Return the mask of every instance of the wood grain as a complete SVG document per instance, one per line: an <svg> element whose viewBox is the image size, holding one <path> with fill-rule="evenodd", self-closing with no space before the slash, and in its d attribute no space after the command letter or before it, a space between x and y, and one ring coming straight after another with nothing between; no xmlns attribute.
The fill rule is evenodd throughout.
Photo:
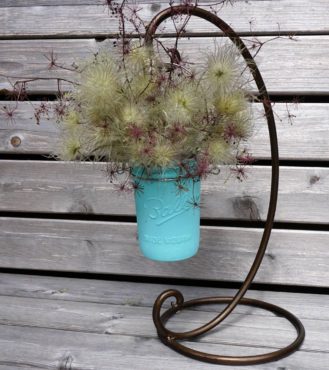
<svg viewBox="0 0 329 370"><path fill-rule="evenodd" d="M20 364L16 366L14 365L10 366L6 365L0 365L0 369L3 370L28 370L35 369L33 370L37 369L37 368L29 366L25 367L26 366L21 366Z"/></svg>
<svg viewBox="0 0 329 370"><path fill-rule="evenodd" d="M23 269L69 271L125 275L154 276L207 280L242 281L253 262L262 233L262 229L255 229L220 227L202 227L201 247L197 256L189 260L173 263L156 263L140 256L136 239L136 225L127 223L118 223L54 220L1 218L0 249L1 267ZM329 283L328 269L329 257L328 247L329 233L317 231L274 230L270 240L269 248L256 278L256 282L296 285L318 286L327 287Z"/></svg>
<svg viewBox="0 0 329 370"><path fill-rule="evenodd" d="M181 286L169 284L141 283L117 281L106 281L108 280L41 276L32 275L0 273L0 296L34 298L48 300L96 303L137 307L152 307L156 297L163 291L167 289L177 289L182 292L186 300L202 297L221 296L233 296L237 291L232 289L191 286ZM314 319L329 320L329 296L323 294L287 292L280 292L249 289L247 295L248 297L267 301L273 304L281 306L293 312L301 319ZM272 314L264 310L251 309L247 306L239 305L235 308L234 313L244 313L249 315L268 316ZM207 312L213 312L214 306L197 306L192 309ZM164 303L165 308L170 306L170 300Z"/></svg>
<svg viewBox="0 0 329 370"><path fill-rule="evenodd" d="M117 192L115 184L111 184L105 177L105 164L35 161L25 161L3 160L0 164L0 211L62 213L116 215L135 215L133 194L122 194ZM201 212L202 218L257 220L266 220L270 186L270 167L255 166L247 170L247 178L241 183L223 167L221 176L210 176L202 184ZM327 168L282 167L276 221L316 223L326 224L329 217L329 211L327 206L329 199L329 172Z"/></svg>
<svg viewBox="0 0 329 370"><path fill-rule="evenodd" d="M329 36L300 36L296 42L287 38L277 39L264 45L257 56L256 61L270 93L307 94L328 94L329 77L326 66L328 55L324 50L329 50ZM99 43L93 39L75 40L32 40L0 41L0 70L2 75L27 78L32 77L54 78L58 77L72 79L76 78L76 74L59 69L49 70L49 62L46 57L53 51L57 58L57 62L65 66L71 66L74 62L78 63L82 59L103 48L113 49L111 39ZM213 49L215 44L214 38L199 38L191 40L183 39L180 44L180 52L192 61L198 61L201 55ZM30 85L30 92L49 93L57 92L57 83L48 80L35 82ZM11 83L4 77L0 77L0 89L11 89ZM265 42L271 38L259 37L260 42ZM164 44L169 45L173 40L169 39ZM64 90L69 88L67 84L62 84ZM252 39L247 43L252 47Z"/></svg>
<svg viewBox="0 0 329 370"><path fill-rule="evenodd" d="M313 160L329 160L329 105L325 103L301 103L297 105L278 103L274 106L279 143L280 159ZM40 125L36 124L34 117L34 110L41 102L20 102L14 114L14 122L7 121L5 116L0 114L0 153L50 154L55 149L58 136L58 127L54 119L42 119ZM258 104L254 104L254 134L250 144L250 149L255 158L270 159L269 139L265 120L262 116L262 107ZM14 104L7 101L0 101L0 107L5 105L14 108Z"/></svg>
<svg viewBox="0 0 329 370"><path fill-rule="evenodd" d="M80 0L76 3L72 1L55 2L51 5L63 4L63 6L41 6L49 5L50 1L39 0L30 2L19 0L17 4L26 6L4 7L4 2L0 16L0 37L45 36L73 36L82 35L90 37L97 36L106 36L117 32L118 23L103 5L95 5L100 1L95 2ZM329 17L328 12L328 3L324 0L316 0L311 3L307 0L291 1L287 0L275 1L270 0L264 1L236 1L233 7L228 5L224 7L213 5L215 9L220 9L220 16L234 27L237 32L252 33L273 32L277 33L284 32L292 33L299 32L328 32ZM167 1L139 1L138 4L142 9L139 15L147 22L160 10L169 6ZM205 22L193 17L187 29L188 32L210 32L218 29ZM166 30L170 32L174 29L169 22ZM303 21L307 16L307 22Z"/></svg>
<svg viewBox="0 0 329 370"><path fill-rule="evenodd" d="M75 4L76 6L83 5L104 5L104 1L100 0L52 0L54 1L48 0L2 0L0 7L25 7L30 6L28 7L37 6L53 6L58 7L68 5L74 6Z"/></svg>
<svg viewBox="0 0 329 370"><path fill-rule="evenodd" d="M125 335L148 338L154 336L154 328L152 320L152 307L145 307L78 302L43 300L32 298L1 297L0 312L0 325L26 326L89 333L117 335ZM215 330L213 335L202 338L200 342L224 344L230 343L241 346L248 346L278 348L287 344L295 338L294 330L285 319L270 315L266 317L257 315L255 310L254 314L241 314L233 313L227 321L221 325L220 333ZM212 307L212 311L197 311L187 310L174 318L168 326L179 331L189 330L209 321L216 315L216 310L221 309L218 305ZM309 342L304 345L303 349L309 351L323 351L327 349L329 344L329 338L323 340L325 332L329 330L329 321L321 320L321 326L317 320L304 318L303 322L312 334ZM281 335L284 330L286 335Z"/></svg>
<svg viewBox="0 0 329 370"><path fill-rule="evenodd" d="M253 261L263 229L238 227L202 227L200 252L193 259L176 263L158 263L147 260L139 255L136 237L136 224L107 221L114 215L134 215L133 196L119 197L105 178L102 164L3 160L0 164L0 212L41 212L48 216L96 215L104 221L86 221L61 219L0 217L0 268L43 270L47 271L110 274L120 279L125 275L148 277L150 282L156 277L242 282ZM210 365L196 362L172 351L158 341L151 319L152 304L156 296L168 286L163 285L11 274L0 274L0 370L50 369L109 370L162 370L166 367L182 370L209 370ZM74 77L62 70L49 70L46 56L53 50L59 61L67 66L104 48L112 49L111 38L117 29L117 23L99 0L2 0L0 6L0 74L27 77ZM306 1L238 0L233 7L227 6L221 10L220 16L246 37L256 33L262 43L269 40L271 34L299 34L298 41L279 39L265 44L256 59L270 94L309 94L318 99L328 96L329 9L327 0ZM276 221L286 222L285 229L275 229L256 280L259 283L328 288L329 284L329 231L290 230L287 222L321 224L323 230L329 217L329 167L300 167L282 167L278 207ZM329 295L256 291L248 291L250 297L267 300L290 310L302 319L307 331L306 341L300 351L278 362L256 366L261 370L327 370L329 361ZM284 320L265 311L239 306L218 330L191 345L203 351L235 355L263 353L288 344L294 338L294 330ZM203 215L204 219L264 220L266 216L270 182L270 167L256 166L250 170L247 180L241 184L228 178L224 168L221 177L211 177L203 183ZM283 120L277 119L281 159L329 161L328 104L322 103L286 108L285 104L276 104L275 109ZM29 103L22 103L15 113L15 122L9 122L0 109L0 153L48 154L53 149L58 133L53 120L43 121L39 127L33 121L33 110ZM181 41L182 54L197 62L202 52L214 46L213 37L204 37L217 30L205 22L193 18L187 30L193 39ZM170 323L172 329L191 329L213 318L220 308L208 305L178 314ZM252 147L255 157L269 159L267 126L258 111ZM233 290L195 287L178 287L188 299L202 296L233 295ZM160 10L167 6L163 0L136 1L142 8L142 16L148 21ZM56 84L46 81L32 85L30 93L48 94L56 91ZM10 88L10 80L0 76L0 90ZM167 34L174 30L171 24L159 31ZM254 41L250 37L246 41L250 48ZM255 366L246 366L245 370L255 370ZM296 116L291 124L289 114ZM0 102L1 107L9 102Z"/></svg>
<svg viewBox="0 0 329 370"><path fill-rule="evenodd" d="M147 338L154 337L154 326L152 320L152 307L138 307L80 302L41 300L28 298L6 297L1 297L0 312L0 325L19 326L25 326L69 331L85 333L93 333L115 335L126 335L139 338ZM248 347L256 347L260 353L265 348L277 349L286 345L293 341L295 336L295 330L284 318L271 315L265 317L257 314L257 310L249 308L249 313L232 313L228 319L220 325L220 330L215 330L211 335L200 338L200 343L207 343ZM302 351L327 352L329 342L329 338L326 334L329 329L329 320L308 319L304 318L303 322L309 334L308 340L303 344ZM205 311L186 310L172 319L168 327L174 330L181 331L194 329L211 320L222 307L213 304L211 310Z"/></svg>
<svg viewBox="0 0 329 370"><path fill-rule="evenodd" d="M82 370L92 369L103 370L131 370L132 363L136 370L152 369L157 370L163 370L163 366L185 370L191 369L200 370L209 370L209 364L201 363L177 354L165 346L157 339L115 335L102 335L90 333L78 333L60 330L36 328L29 328L10 326L2 326L0 341L0 364L19 365L43 368L68 368L73 366ZM309 370L313 368L319 370L325 370L329 359L328 352L306 352L300 351L287 358L276 362L275 366L290 368L294 370ZM249 355L265 351L269 348L259 348L203 343L195 344L200 350L230 355L244 354ZM273 363L258 366L261 370L273 370ZM243 367L248 370L254 370L255 366ZM223 366L217 366L218 369L227 369ZM232 369L237 370L241 368L233 366ZM13 354L13 348L15 348L15 358Z"/></svg>
<svg viewBox="0 0 329 370"><path fill-rule="evenodd" d="M151 304L138 302L135 306L126 301L126 291L131 300L137 302L140 297L145 297L146 302L150 302L163 287L158 285L95 281L95 280L47 278L43 277L31 277L10 275L17 284L13 284L11 293L7 288L8 295L0 297L0 324L1 328L0 341L0 362L11 366L28 365L32 368L45 368L50 367L67 368L68 364L81 369L89 369L92 363L98 369L131 369L132 360L136 369L163 369L163 361L172 366L187 370L188 366L201 370L209 368L209 365L197 362L179 355L162 345L156 336L151 317ZM234 355L262 353L285 345L294 338L294 330L286 321L267 312L246 307L238 307L236 311L221 325L221 329L213 332L190 345L201 350ZM288 304L294 313L299 312L301 305L305 308L303 322L309 334L300 350L291 356L276 363L276 366L298 369L311 369L311 360L320 370L325 369L328 344L327 328L329 324L326 307L328 300L327 296L312 295L313 300L309 300L309 295L297 294L293 300L291 293L265 292L251 292L252 296L268 300L273 303L280 301L281 305ZM32 291L33 285L27 288L22 286L22 281L32 279L35 287L51 288L56 280L61 286L73 289L70 295L79 294L92 285L93 303L87 300L79 301L64 300L53 295L46 299L10 296L17 293L17 289L21 288ZM169 324L172 329L180 330L206 322L216 314L221 307L216 305L200 307L196 310L187 310L174 317ZM216 289L184 287L189 295L210 294L218 293ZM324 317L320 320L314 315L313 305L315 300L320 304L319 311L323 310ZM104 294L110 301L112 296L122 299L114 304L104 301ZM0 277L0 292L4 281L9 275L3 273ZM273 369L273 364L265 364L257 367L266 370ZM224 289L220 292L226 296L232 292ZM15 351L9 350L15 344ZM255 367L245 367L250 370Z"/></svg>

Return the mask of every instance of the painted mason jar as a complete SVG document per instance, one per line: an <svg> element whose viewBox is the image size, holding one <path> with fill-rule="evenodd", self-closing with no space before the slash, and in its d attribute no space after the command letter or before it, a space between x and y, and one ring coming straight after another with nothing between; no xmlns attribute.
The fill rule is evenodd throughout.
<svg viewBox="0 0 329 370"><path fill-rule="evenodd" d="M158 170L154 170L146 172L145 168L137 167L132 170L132 177L135 184L135 200L137 220L138 239L141 252L146 257L153 260L162 261L176 261L190 258L196 254L199 246L200 232L200 178L195 176L190 176L179 167Z"/></svg>

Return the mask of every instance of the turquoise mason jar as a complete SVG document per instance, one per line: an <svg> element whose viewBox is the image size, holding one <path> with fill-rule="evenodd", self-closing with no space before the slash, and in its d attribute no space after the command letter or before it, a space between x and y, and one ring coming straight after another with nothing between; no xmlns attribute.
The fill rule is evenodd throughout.
<svg viewBox="0 0 329 370"><path fill-rule="evenodd" d="M186 259L195 255L198 251L200 235L200 179L193 177L186 178L181 168L170 168L163 170L156 170L146 173L145 168L137 167L132 170L132 177L135 184L135 202L136 208L138 237L140 249L143 255L150 259L158 261L177 261Z"/></svg>

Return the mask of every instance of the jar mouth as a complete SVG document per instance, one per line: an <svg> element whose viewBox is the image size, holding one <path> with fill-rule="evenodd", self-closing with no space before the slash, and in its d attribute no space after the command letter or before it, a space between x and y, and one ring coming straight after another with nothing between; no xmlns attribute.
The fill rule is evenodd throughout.
<svg viewBox="0 0 329 370"><path fill-rule="evenodd" d="M148 181L178 181L179 179L183 179L190 178L188 179L200 178L196 174L197 164L196 160L192 159L182 163L182 165L176 165L170 166L166 168L154 167L136 166L132 168L131 172L131 176L137 179Z"/></svg>

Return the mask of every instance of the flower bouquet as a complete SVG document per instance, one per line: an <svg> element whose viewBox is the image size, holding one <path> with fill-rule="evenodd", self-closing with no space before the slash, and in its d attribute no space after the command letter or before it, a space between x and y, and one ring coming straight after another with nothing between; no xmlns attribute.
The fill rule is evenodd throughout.
<svg viewBox="0 0 329 370"><path fill-rule="evenodd" d="M137 43L127 39L123 32L120 39L119 56L103 50L77 68L79 78L73 90L65 96L65 111L60 120L60 139L56 156L62 160L93 160L106 162L109 178L121 192L134 191L137 217L139 246L145 257L161 261L174 261L189 258L197 252L199 244L200 206L200 181L210 174L220 174L219 165L233 166L239 176L239 167L249 157L244 146L252 131L250 96L246 89L247 81L243 74L247 67L240 62L240 51L236 46L224 44L215 47L213 52L206 54L195 65L182 58L178 46L178 39L183 35L179 30L174 47L168 48L160 40L155 47L144 43L142 36ZM122 30L125 19L121 7L112 3L111 8L113 13L117 14Z"/></svg>
<svg viewBox="0 0 329 370"><path fill-rule="evenodd" d="M189 258L197 252L199 241L200 203L200 180L210 174L219 174L219 165L237 165L245 154L243 144L249 137L252 130L249 98L246 90L238 51L232 46L223 45L205 57L197 70L181 62L177 50L175 62L165 63L159 54L149 46L137 45L126 51L122 58L116 59L108 52L101 52L83 65L77 87L66 96L67 111L60 123L60 137L58 158L64 160L86 160L91 158L108 163L108 171L111 181L115 181L118 174L122 180L116 185L121 192L133 190L135 194L139 242L142 252L146 257L156 260L171 261Z"/></svg>

